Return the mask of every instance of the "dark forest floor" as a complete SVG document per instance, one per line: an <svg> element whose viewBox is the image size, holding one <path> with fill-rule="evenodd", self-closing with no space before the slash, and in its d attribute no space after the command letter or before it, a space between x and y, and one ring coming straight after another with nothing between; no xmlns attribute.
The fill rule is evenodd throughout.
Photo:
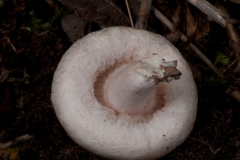
<svg viewBox="0 0 240 160"><path fill-rule="evenodd" d="M9 0L0 8L0 72L1 70L0 85L0 142L7 142L12 140L21 135L28 134L32 136L29 140L17 144L5 149L0 149L0 159L20 159L24 160L29 159L92 159L99 160L101 158L86 151L71 140L60 125L53 110L50 99L52 78L58 63L64 53L71 45L61 27L60 20L60 15L68 11L59 3L57 9L50 5L44 1L31 1L23 0L19 1ZM198 88L199 98L197 119L194 128L192 132L186 141L176 149L162 159L167 160L185 160L189 159L200 160L240 160L240 104L226 93L227 85L239 85L240 81L240 73L231 72L234 69L228 69L224 74L227 78L224 82L219 80L204 64L185 47L181 46L179 49L191 63L195 64L200 75L196 76L196 81ZM218 52L228 50L228 38L225 29L211 21L209 34L203 38L202 43L207 50L206 53L211 52L210 56L211 60L215 61ZM165 29L154 17L151 18L149 23L153 23L153 28L160 24L158 33L166 34ZM228 68L228 65L217 66L224 69ZM240 29L238 24L238 34L240 33ZM240 5L236 5L239 11ZM59 15L55 15L58 9ZM49 22L49 17L53 17ZM92 30L97 30L97 26Z"/></svg>

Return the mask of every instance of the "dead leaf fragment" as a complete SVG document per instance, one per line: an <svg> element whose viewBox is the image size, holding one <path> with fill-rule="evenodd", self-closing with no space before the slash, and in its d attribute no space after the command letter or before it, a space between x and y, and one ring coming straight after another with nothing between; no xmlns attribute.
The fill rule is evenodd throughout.
<svg viewBox="0 0 240 160"><path fill-rule="evenodd" d="M201 40L204 36L208 35L208 34L210 30L210 26L208 21L207 20L206 16L199 12L191 12L188 5L186 7L186 24L187 22L186 29L186 33L189 40L190 41L197 41Z"/></svg>
<svg viewBox="0 0 240 160"><path fill-rule="evenodd" d="M4 70L0 71L0 83L1 83L7 79L9 74L13 71L11 70Z"/></svg>
<svg viewBox="0 0 240 160"><path fill-rule="evenodd" d="M236 42L233 40L230 41L230 46L238 58L239 56L240 58L240 44Z"/></svg>
<svg viewBox="0 0 240 160"><path fill-rule="evenodd" d="M180 19L180 15L182 11L182 7L180 4L175 11L172 18L172 22L175 27L177 27L179 24Z"/></svg>
<svg viewBox="0 0 240 160"><path fill-rule="evenodd" d="M68 0L61 0L59 1L67 7L77 12L79 16L81 16L84 20L92 22L95 22L109 26L119 26L117 25L125 26L129 26L130 24L128 17L123 13L123 11L110 0L74 0L76 1Z"/></svg>
<svg viewBox="0 0 240 160"><path fill-rule="evenodd" d="M61 24L63 31L67 34L69 41L73 43L87 34L91 32L91 23L88 22L83 20L82 18L78 16L74 13L69 13L71 14L66 14L62 16L61 20Z"/></svg>
<svg viewBox="0 0 240 160"><path fill-rule="evenodd" d="M178 43L178 41L181 36L182 35L180 31L176 30L176 31L169 33L163 36L167 39L167 40L173 44L175 44L177 41Z"/></svg>

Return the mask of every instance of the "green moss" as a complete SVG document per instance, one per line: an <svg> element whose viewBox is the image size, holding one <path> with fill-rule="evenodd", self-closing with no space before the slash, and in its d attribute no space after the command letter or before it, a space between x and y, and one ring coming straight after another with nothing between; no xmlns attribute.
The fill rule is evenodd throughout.
<svg viewBox="0 0 240 160"><path fill-rule="evenodd" d="M52 8L52 10L46 12L48 13L43 14L44 10L42 10L40 14L39 12L41 11L35 9L30 9L30 8L26 6L26 7L27 8L23 7L20 13L20 18L22 23L25 28L32 32L36 32L40 33L48 31L56 31L58 28L60 21L61 16L65 13L65 10L63 9L57 9Z"/></svg>
<svg viewBox="0 0 240 160"><path fill-rule="evenodd" d="M48 21L46 21L37 17L33 15L32 17L31 15L30 23L28 27L31 31L43 32L46 31L54 31L58 29L58 25L56 23L59 18L62 14L62 12L57 12L51 17L50 17Z"/></svg>

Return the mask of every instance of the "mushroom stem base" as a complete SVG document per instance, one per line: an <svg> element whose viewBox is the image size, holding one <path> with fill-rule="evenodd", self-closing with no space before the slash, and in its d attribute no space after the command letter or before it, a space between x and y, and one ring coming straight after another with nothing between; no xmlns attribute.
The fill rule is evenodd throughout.
<svg viewBox="0 0 240 160"><path fill-rule="evenodd" d="M120 64L107 71L99 76L95 85L95 95L100 103L104 106L111 108L118 114L127 114L134 118L135 120L140 121L149 121L152 117L153 113L158 109L163 107L165 102L164 97L164 84L158 82L168 82L174 79L179 79L181 74L176 68L176 61L167 62L155 53L151 56L143 59L132 63L130 65L124 64Z"/></svg>

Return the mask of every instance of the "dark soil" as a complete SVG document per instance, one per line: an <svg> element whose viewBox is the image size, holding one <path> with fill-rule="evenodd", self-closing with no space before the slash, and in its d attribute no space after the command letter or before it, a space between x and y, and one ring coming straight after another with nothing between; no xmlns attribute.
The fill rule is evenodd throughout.
<svg viewBox="0 0 240 160"><path fill-rule="evenodd" d="M2 74L0 81L3 79L3 71L9 71L7 79L0 83L0 142L7 142L12 140L19 136L26 134L34 136L25 142L19 143L8 148L0 150L0 159L23 159L21 160L34 159L79 159L100 160L101 158L83 149L70 139L56 118L50 99L52 78L57 65L65 51L69 48L71 44L67 39L66 34L62 31L60 23L60 17L55 19L49 28L43 28L32 19L33 15L40 19L47 21L55 14L56 10L68 10L56 1L56 7L51 6L45 1L32 1L22 0L18 1L10 0L5 2L4 6L0 8L0 69ZM190 63L191 64L197 64L197 69L201 74L196 79L199 95L198 112L196 122L193 131L185 142L168 155L162 158L165 160L184 160L188 159L201 160L240 160L240 104L233 99L225 92L228 85L235 85L235 89L239 85L240 73L234 73L230 68L225 74L228 79L222 83L202 62L182 45L176 44ZM224 29L217 24L211 24L211 30L207 36L203 39L204 48L211 52L215 53L219 50L225 50L228 46L228 38ZM152 27L159 24L153 16L150 20ZM162 25L157 32L166 34L166 31ZM214 60L214 55L210 53L209 57ZM185 29L181 25L180 28Z"/></svg>

